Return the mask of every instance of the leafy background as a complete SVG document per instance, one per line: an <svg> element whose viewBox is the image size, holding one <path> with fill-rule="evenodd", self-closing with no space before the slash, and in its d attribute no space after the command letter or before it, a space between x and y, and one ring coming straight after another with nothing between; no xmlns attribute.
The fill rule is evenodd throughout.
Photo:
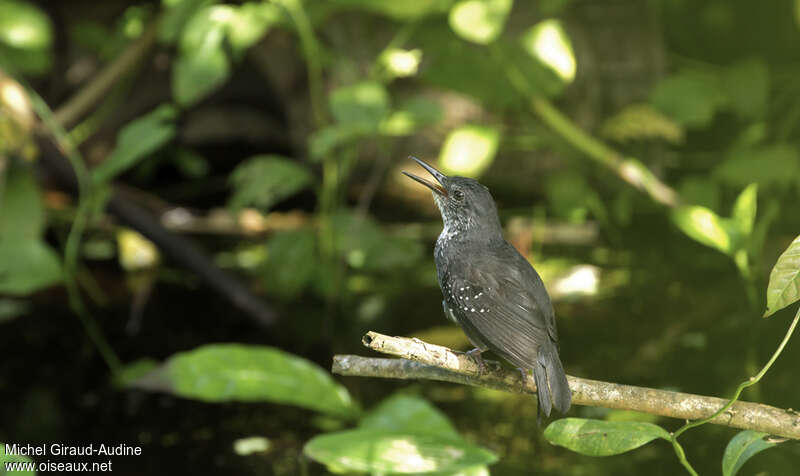
<svg viewBox="0 0 800 476"><path fill-rule="evenodd" d="M785 330L790 310L759 320L798 299L797 239L776 268L776 284L766 291L771 268L800 230L795 204L800 196L800 2L787 0L758 5L745 1L413 0L402 2L359 0L232 2L205 0L39 2L0 0L0 344L0 442L124 442L143 446L143 456L115 460L115 471L127 474L172 472L262 474L388 473L487 474L676 474L683 471L665 439L681 423L628 412L576 406L565 419L539 429L532 398L437 383L335 378L328 371L333 353L363 353L359 338L368 330L411 336L461 349L469 347L462 333L443 319L430 250L441 226L428 192L400 176L410 154L432 161L446 172L476 177L493 190L509 240L537 266L555 301L566 371L589 378L727 397L768 359ZM793 474L800 452L796 443L772 444L755 433L708 426L681 437L688 456L700 474ZM260 320L232 305L164 250L118 220L119 199L152 214L168 233L186 237L270 308ZM743 399L797 408L796 346L789 345L765 379L744 392ZM78 180L79 196L66 187L58 163L69 164ZM620 435L612 449L607 441L578 438L582 431ZM102 93L85 102L109 67L113 73Z"/></svg>

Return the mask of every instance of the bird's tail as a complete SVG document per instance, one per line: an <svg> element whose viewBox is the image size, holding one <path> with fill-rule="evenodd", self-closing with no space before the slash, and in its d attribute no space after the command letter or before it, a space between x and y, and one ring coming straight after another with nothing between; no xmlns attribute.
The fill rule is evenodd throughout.
<svg viewBox="0 0 800 476"><path fill-rule="evenodd" d="M534 377L538 390L538 398L540 413L548 418L554 406L560 413L565 413L569 410L571 403L571 393L556 346L549 341L539 348L538 358L533 370Z"/></svg>

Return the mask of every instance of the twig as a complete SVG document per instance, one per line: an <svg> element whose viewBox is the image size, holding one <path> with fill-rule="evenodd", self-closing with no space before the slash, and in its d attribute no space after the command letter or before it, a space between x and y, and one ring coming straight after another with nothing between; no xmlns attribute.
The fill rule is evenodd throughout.
<svg viewBox="0 0 800 476"><path fill-rule="evenodd" d="M537 393L533 379L527 379L524 388L520 375L517 371L501 367L497 364L490 366L490 370L482 375L474 360L465 354L415 339L388 336L369 331L363 338L364 345L379 352L396 356L403 359L381 359L347 355L334 356L333 372L341 375L409 379L428 379L496 389L517 393ZM707 418L728 403L728 399L612 383L568 376L573 404L636 411L685 420ZM749 429L783 437L800 440L800 413L789 409L782 409L762 404L739 401L710 421L710 423L744 429Z"/></svg>
<svg viewBox="0 0 800 476"><path fill-rule="evenodd" d="M128 74L142 59L155 44L158 37L160 18L156 18L149 26L141 36L135 41L111 63L99 73L82 89L54 111L54 120L63 127L70 126L82 117L99 101L104 98L106 94L118 80Z"/></svg>

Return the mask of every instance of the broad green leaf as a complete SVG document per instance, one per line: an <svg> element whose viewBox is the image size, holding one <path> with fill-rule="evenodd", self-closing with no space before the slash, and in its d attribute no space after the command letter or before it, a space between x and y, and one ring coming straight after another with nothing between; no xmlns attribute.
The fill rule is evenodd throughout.
<svg viewBox="0 0 800 476"><path fill-rule="evenodd" d="M670 436L663 428L652 423L636 422L612 422L599 420L576 418L564 418L553 422L545 429L544 436L549 442L582 454L592 456L606 456L620 454L637 448L657 438L669 440Z"/></svg>
<svg viewBox="0 0 800 476"><path fill-rule="evenodd" d="M707 246L715 248L727 254L731 253L733 249L731 236L724 223L724 219L720 217L710 209L699 206L692 205L688 206L681 206L673 210L671 216L674 223L686 234L693 239Z"/></svg>
<svg viewBox="0 0 800 476"><path fill-rule="evenodd" d="M357 417L360 410L345 388L335 382L327 372L310 361L275 348L230 343L205 345L190 351L178 353L169 358L160 368L132 383L134 387L168 392L178 396L209 402L252 402L265 401L293 405L348 419Z"/></svg>
<svg viewBox="0 0 800 476"><path fill-rule="evenodd" d="M391 113L380 125L380 133L392 136L410 135L422 127L435 124L441 121L443 114L441 107L438 103L425 98L414 98L406 102L396 110Z"/></svg>
<svg viewBox="0 0 800 476"><path fill-rule="evenodd" d="M446 416L426 400L418 397L400 394L396 394L383 401L362 418L359 428L381 430L412 434L425 434L458 437L458 433Z"/></svg>
<svg viewBox="0 0 800 476"><path fill-rule="evenodd" d="M800 299L800 236L798 236L789 246L778 259L771 272L767 292L767 307L763 317L767 317L788 306Z"/></svg>
<svg viewBox="0 0 800 476"><path fill-rule="evenodd" d="M388 270L412 267L419 261L423 251L419 241L403 237L393 236L384 232L374 220L367 216L361 216L344 210L334 216L333 223L336 251L352 268L366 270Z"/></svg>
<svg viewBox="0 0 800 476"><path fill-rule="evenodd" d="M130 122L119 132L115 147L106 160L92 170L93 179L97 183L107 183L135 165L141 160L159 149L172 139L177 131L174 122L178 112L172 104L163 104L152 111Z"/></svg>
<svg viewBox="0 0 800 476"><path fill-rule="evenodd" d="M651 101L657 108L683 125L696 128L703 127L710 123L716 111L725 104L726 98L719 85L719 81L716 77L706 73L697 71L685 71L666 78L656 85L651 96Z"/></svg>
<svg viewBox="0 0 800 476"><path fill-rule="evenodd" d="M378 125L389 112L389 96L384 86L378 82L366 81L335 89L330 96L330 109L337 122L364 125L376 130Z"/></svg>
<svg viewBox="0 0 800 476"><path fill-rule="evenodd" d="M449 23L454 32L465 40L484 45L493 42L504 28L505 22L513 4L513 0L461 0L451 8L449 15Z"/></svg>
<svg viewBox="0 0 800 476"><path fill-rule="evenodd" d="M528 53L550 68L566 83L570 83L574 80L576 72L576 62L570 39L560 21L553 19L549 19L538 23L525 32L521 39L523 47Z"/></svg>
<svg viewBox="0 0 800 476"><path fill-rule="evenodd" d="M749 430L745 430L737 434L728 444L725 450L722 461L722 472L723 476L735 476L741 468L744 463L756 454L766 449L773 447L776 443L767 442L764 438L767 434Z"/></svg>
<svg viewBox="0 0 800 476"><path fill-rule="evenodd" d="M751 184L744 189L737 198L733 206L732 215L732 219L743 235L749 236L752 232L755 221L757 209L757 196L758 184Z"/></svg>
<svg viewBox="0 0 800 476"><path fill-rule="evenodd" d="M266 243L267 251L267 259L259 269L259 273L263 280L268 293L286 298L293 298L297 296L303 291L314 275L317 264L317 257L315 239L312 231L302 230L286 231L274 234Z"/></svg>
<svg viewBox="0 0 800 476"><path fill-rule="evenodd" d="M124 365L117 374L113 376L113 384L119 388L123 388L132 384L158 367L159 363L157 360L150 358L143 358Z"/></svg>
<svg viewBox="0 0 800 476"><path fill-rule="evenodd" d="M205 44L199 49L180 53L173 66L171 81L171 86L174 99L179 105L187 107L192 105L209 95L226 81L230 73L230 65L222 45L210 42Z"/></svg>
<svg viewBox="0 0 800 476"><path fill-rule="evenodd" d="M0 64L4 61L9 61L11 67L21 72L31 74L41 74L46 72L51 65L52 26L48 16L32 3L15 0L0 0Z"/></svg>
<svg viewBox="0 0 800 476"><path fill-rule="evenodd" d="M43 231L45 223L44 207L38 185L35 180L31 168L25 165L13 163L5 172L6 174L4 187L0 187L0 240L5 240L13 238L18 238L22 240L31 240L39 237Z"/></svg>
<svg viewBox="0 0 800 476"><path fill-rule="evenodd" d="M391 78L407 77L416 75L420 61L422 57L422 51L418 49L409 50L397 48L390 48L383 53L379 59L379 61Z"/></svg>
<svg viewBox="0 0 800 476"><path fill-rule="evenodd" d="M472 125L467 125L450 132L446 138L439 155L439 162L444 173L470 177L478 177L489 167L494 159L498 147L500 135L498 130L491 127Z"/></svg>
<svg viewBox="0 0 800 476"><path fill-rule="evenodd" d="M406 434L374 429L356 429L317 436L308 442L304 449L304 453L313 459L326 465L330 471L337 473L355 472L407 474L456 471L482 465L494 463L498 458L487 450L467 443L459 438L443 436Z"/></svg>
<svg viewBox="0 0 800 476"><path fill-rule="evenodd" d="M769 72L765 63L757 58L736 63L727 68L722 77L722 85L730 102L731 108L744 119L757 119L764 116L767 110L769 94Z"/></svg>
<svg viewBox="0 0 800 476"><path fill-rule="evenodd" d="M274 4L262 2L246 2L240 5L233 16L228 23L228 37L229 43L234 52L238 56L242 56L246 49L258 41L270 28L281 20L281 12L279 7Z"/></svg>
<svg viewBox="0 0 800 476"><path fill-rule="evenodd" d="M191 17L200 10L217 2L214 0L162 0L164 11L160 26L159 37L160 41L167 44L172 44L177 42L186 24Z"/></svg>
<svg viewBox="0 0 800 476"><path fill-rule="evenodd" d="M337 148L352 143L375 132L375 124L369 125L358 123L341 123L321 128L314 132L309 139L309 148L312 159L317 160L323 159L333 152Z"/></svg>
<svg viewBox="0 0 800 476"><path fill-rule="evenodd" d="M800 155L796 147L790 144L775 144L767 146L740 148L730 152L724 161L714 169L713 176L724 183L735 186L744 187L754 182L764 186L777 186L783 188L787 188L793 184L796 176L800 173Z"/></svg>
<svg viewBox="0 0 800 476"><path fill-rule="evenodd" d="M250 158L238 165L231 173L230 181L234 191L227 205L235 210L250 206L254 206L266 210L275 204L299 192L311 184L312 178L310 171L305 167L297 162L282 156L274 155L259 155Z"/></svg>
<svg viewBox="0 0 800 476"><path fill-rule="evenodd" d="M0 475L10 474L25 473L36 474L35 468L35 464L32 459L26 456L10 454L6 453L6 443L0 442ZM20 463L24 464L28 462L30 470L23 470L24 466L17 466L17 468L21 468L17 471L12 471L8 468L7 463ZM9 448L13 448L13 444L9 444Z"/></svg>

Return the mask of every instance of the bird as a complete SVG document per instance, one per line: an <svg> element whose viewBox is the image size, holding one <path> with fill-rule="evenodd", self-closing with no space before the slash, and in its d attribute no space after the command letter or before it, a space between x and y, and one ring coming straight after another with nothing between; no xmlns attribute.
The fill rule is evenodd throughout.
<svg viewBox="0 0 800 476"><path fill-rule="evenodd" d="M542 280L531 264L504 238L495 202L487 187L472 178L446 175L422 160L410 156L434 178L435 182L404 171L402 173L430 189L443 221L443 228L436 242L434 256L438 279L443 296L442 306L446 317L460 326L475 348L468 352L482 370L486 369L481 354L488 349L521 370L524 380L531 370L538 390L538 420L550 416L553 407L563 414L569 410L572 396L560 358L554 309Z"/></svg>

